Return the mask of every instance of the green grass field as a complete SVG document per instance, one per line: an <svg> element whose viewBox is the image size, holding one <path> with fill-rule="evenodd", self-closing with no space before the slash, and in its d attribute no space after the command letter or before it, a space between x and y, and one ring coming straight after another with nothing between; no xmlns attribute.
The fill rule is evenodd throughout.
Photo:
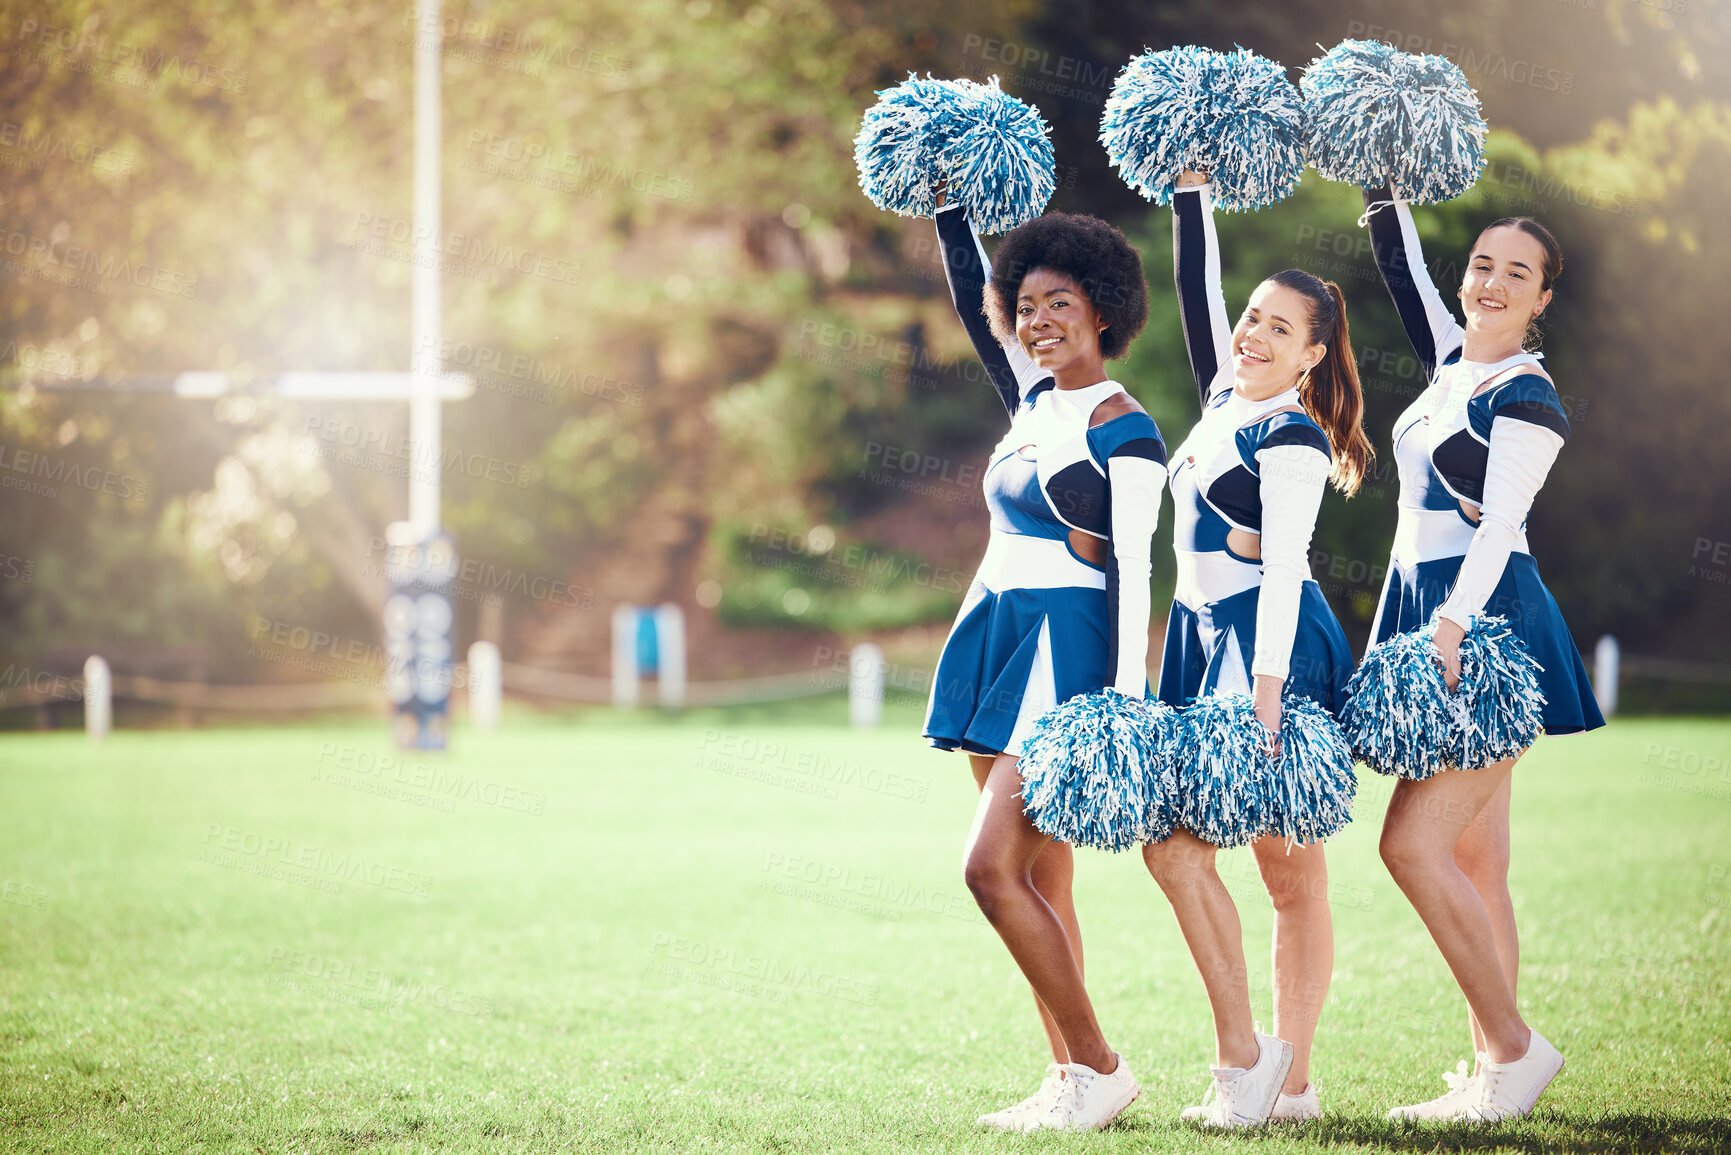
<svg viewBox="0 0 1731 1155"><path fill-rule="evenodd" d="M66 732L0 738L0 1143L19 1151L762 1150L766 1151L1402 1149L1721 1151L1731 1144L1731 723L1625 719L1591 737L1544 741L1516 773L1514 890L1523 929L1522 1011L1564 1051L1569 1065L1531 1120L1479 1131L1385 1124L1383 1109L1441 1092L1440 1072L1468 1054L1462 1005L1433 946L1375 857L1386 782L1366 776L1357 823L1330 845L1338 960L1314 1060L1328 1118L1301 1128L1212 1137L1175 1122L1204 1089L1211 1048L1206 1003L1169 911L1135 855L1080 854L1076 887L1097 1014L1146 1089L1118 1126L1100 1135L1010 1137L979 1132L972 1119L1033 1090L1046 1059L1023 982L961 884L959 860L975 794L962 759L924 750L909 712L864 735L836 725L833 702L809 714L715 714L664 725L633 717L514 718L495 736L459 732L451 755L396 757L380 723L118 734L98 748ZM1269 1020L1268 911L1247 853L1222 859L1243 915L1258 1016Z"/></svg>

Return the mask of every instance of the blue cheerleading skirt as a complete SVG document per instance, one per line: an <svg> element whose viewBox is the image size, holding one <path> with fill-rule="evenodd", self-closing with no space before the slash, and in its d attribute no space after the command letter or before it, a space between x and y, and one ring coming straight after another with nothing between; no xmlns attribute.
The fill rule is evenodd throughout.
<svg viewBox="0 0 1731 1155"><path fill-rule="evenodd" d="M1529 554L1515 551L1480 614L1502 616L1542 669L1536 676L1546 699L1542 714L1546 734L1555 735L1577 733L1605 725L1586 671L1559 608L1539 575L1535 559ZM1465 555L1422 561L1408 568L1392 564L1371 644L1420 628L1450 595Z"/></svg>
<svg viewBox="0 0 1731 1155"><path fill-rule="evenodd" d="M1260 585L1192 609L1175 600L1168 620L1158 696L1172 707L1183 708L1199 697L1218 692L1252 692L1251 671ZM1307 697L1335 715L1345 701L1344 687L1354 671L1354 661L1340 625L1315 580L1306 580L1301 587L1298 619L1284 694Z"/></svg>
<svg viewBox="0 0 1731 1155"><path fill-rule="evenodd" d="M987 755L1009 753L1017 756L1035 721L1052 707L1076 695L1097 692L1109 683L1108 599L1104 571L1078 560L1063 542L994 532L986 557L945 644L934 675L923 734L935 748Z"/></svg>

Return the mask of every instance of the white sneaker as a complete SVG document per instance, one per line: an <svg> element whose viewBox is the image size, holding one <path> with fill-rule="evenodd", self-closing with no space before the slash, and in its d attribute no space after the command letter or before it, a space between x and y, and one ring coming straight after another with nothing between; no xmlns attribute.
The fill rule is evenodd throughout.
<svg viewBox="0 0 1731 1155"><path fill-rule="evenodd" d="M1015 1130L1018 1118L1031 1113L1043 1113L1060 1092L1064 1081L1064 1068L1054 1062L1047 1065L1045 1077L1039 1089L1031 1096L1007 1108L980 1116L977 1121L982 1125L1004 1130Z"/></svg>
<svg viewBox="0 0 1731 1155"><path fill-rule="evenodd" d="M1100 1130L1112 1123L1140 1094L1141 1089L1121 1055L1117 1055L1117 1065L1111 1073L1103 1074L1080 1063L1071 1063L1064 1066L1065 1078L1057 1096L1044 1111L1021 1116L1015 1129L1026 1131L1047 1129L1066 1130Z"/></svg>
<svg viewBox="0 0 1731 1155"><path fill-rule="evenodd" d="M1389 1120L1437 1121L1458 1121L1471 1117L1471 1113L1480 1100L1480 1074L1469 1071L1467 1060L1460 1060L1455 1071L1445 1071L1442 1076L1449 1088L1445 1094L1435 1099L1421 1103L1393 1108L1386 1113ZM1481 1053L1476 1057L1481 1070L1488 1062L1488 1056Z"/></svg>
<svg viewBox="0 0 1731 1155"><path fill-rule="evenodd" d="M1259 1059L1251 1069L1211 1067L1213 1079L1201 1105L1181 1111L1180 1118L1196 1121L1207 1127L1236 1128L1261 1125L1268 1122L1293 1059L1293 1047L1286 1041L1256 1032L1255 1037L1259 1046Z"/></svg>
<svg viewBox="0 0 1731 1155"><path fill-rule="evenodd" d="M1308 1084L1300 1094L1292 1095L1282 1092L1279 1096L1269 1118L1269 1122L1299 1122L1320 1119L1322 1114L1316 1086L1313 1082Z"/></svg>
<svg viewBox="0 0 1731 1155"><path fill-rule="evenodd" d="M1496 1122L1512 1118L1522 1118L1529 1114L1544 1091L1564 1066L1564 1058L1557 1049L1535 1030L1531 1034L1528 1051L1522 1058L1506 1063L1485 1063L1480 1074L1480 1099L1472 1109L1470 1119L1486 1122Z"/></svg>

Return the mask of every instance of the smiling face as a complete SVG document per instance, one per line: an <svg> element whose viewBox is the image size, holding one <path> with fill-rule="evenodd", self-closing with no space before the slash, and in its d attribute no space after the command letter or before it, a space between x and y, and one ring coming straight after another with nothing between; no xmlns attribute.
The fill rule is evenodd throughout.
<svg viewBox="0 0 1731 1155"><path fill-rule="evenodd" d="M1035 268L1027 273L1020 286L1016 306L1016 336L1023 349L1040 368L1056 375L1073 366L1080 367L1102 363L1099 336L1106 323L1074 280L1065 275L1046 268Z"/></svg>
<svg viewBox="0 0 1731 1155"><path fill-rule="evenodd" d="M1243 315L1233 330L1231 347L1235 387L1255 399L1273 396L1294 386L1303 372L1321 362L1327 346L1310 342L1309 335L1313 304L1299 291L1273 281L1265 281L1254 291Z"/></svg>
<svg viewBox="0 0 1731 1155"><path fill-rule="evenodd" d="M1491 336L1501 336L1517 346L1533 315L1550 302L1551 290L1540 288L1545 278L1545 249L1538 239L1519 227L1503 226L1486 230L1475 242L1459 294L1469 329Z"/></svg>

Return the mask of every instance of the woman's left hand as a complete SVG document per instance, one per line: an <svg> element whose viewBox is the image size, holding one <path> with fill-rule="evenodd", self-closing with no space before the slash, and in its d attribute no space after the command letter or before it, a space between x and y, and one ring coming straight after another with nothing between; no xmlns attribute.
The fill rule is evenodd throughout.
<svg viewBox="0 0 1731 1155"><path fill-rule="evenodd" d="M1257 675L1254 680L1253 705L1255 715L1268 732L1268 743L1271 750L1278 753L1282 715L1281 694L1283 683L1281 679L1265 675Z"/></svg>
<svg viewBox="0 0 1731 1155"><path fill-rule="evenodd" d="M1465 632L1464 628L1450 619L1440 618L1432 639L1442 668L1446 687L1452 693L1457 689L1460 678L1460 664L1459 647Z"/></svg>

